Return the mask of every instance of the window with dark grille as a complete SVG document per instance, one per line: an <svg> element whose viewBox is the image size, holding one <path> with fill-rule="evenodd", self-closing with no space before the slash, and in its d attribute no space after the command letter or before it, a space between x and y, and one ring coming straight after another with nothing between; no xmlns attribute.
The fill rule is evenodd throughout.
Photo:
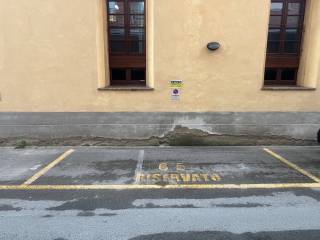
<svg viewBox="0 0 320 240"><path fill-rule="evenodd" d="M297 85L297 73L299 68L301 44L302 39L305 8L305 0L272 0L271 5L268 40L266 65L265 74L265 85Z"/></svg>
<svg viewBox="0 0 320 240"><path fill-rule="evenodd" d="M107 0L108 22L109 55L109 61L111 85L146 85L146 27L145 0Z"/></svg>

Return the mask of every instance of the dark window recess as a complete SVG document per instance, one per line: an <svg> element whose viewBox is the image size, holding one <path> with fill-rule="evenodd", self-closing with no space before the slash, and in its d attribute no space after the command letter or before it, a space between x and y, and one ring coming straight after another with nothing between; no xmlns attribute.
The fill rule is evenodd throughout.
<svg viewBox="0 0 320 240"><path fill-rule="evenodd" d="M303 27L305 11L305 4L306 0L271 0L271 7L269 25L266 67L265 72L265 85L297 85L297 73L299 68L301 45L303 31Z"/></svg>
<svg viewBox="0 0 320 240"><path fill-rule="evenodd" d="M112 70L111 68L111 73L112 79L118 81L122 80L126 80L126 69L119 69L113 68Z"/></svg>
<svg viewBox="0 0 320 240"><path fill-rule="evenodd" d="M146 85L146 33L145 0L107 0L108 18L109 54L110 75L111 79L111 85Z"/></svg>
<svg viewBox="0 0 320 240"><path fill-rule="evenodd" d="M276 80L277 78L277 73L278 73L277 69L266 69L265 74L265 80Z"/></svg>
<svg viewBox="0 0 320 240"><path fill-rule="evenodd" d="M132 69L131 72L131 76L132 80L144 80L146 78L145 69Z"/></svg>
<svg viewBox="0 0 320 240"><path fill-rule="evenodd" d="M294 81L296 78L298 69L296 68L267 68L265 71L265 80L268 81L277 81L277 79L282 79L279 81L284 81L282 82L289 81Z"/></svg>
<svg viewBox="0 0 320 240"><path fill-rule="evenodd" d="M281 72L281 80L294 80L296 79L296 75L297 69L282 69Z"/></svg>

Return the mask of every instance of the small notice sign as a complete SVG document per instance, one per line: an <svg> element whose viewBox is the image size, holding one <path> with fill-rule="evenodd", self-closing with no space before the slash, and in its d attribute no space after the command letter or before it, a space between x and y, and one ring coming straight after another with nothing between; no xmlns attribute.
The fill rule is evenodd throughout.
<svg viewBox="0 0 320 240"><path fill-rule="evenodd" d="M180 100L183 84L183 81L181 80L171 80L170 82L171 94L171 98L173 101L177 101Z"/></svg>
<svg viewBox="0 0 320 240"><path fill-rule="evenodd" d="M180 100L181 93L181 89L177 88L173 88L172 90L171 88L171 96L172 100Z"/></svg>
<svg viewBox="0 0 320 240"><path fill-rule="evenodd" d="M171 80L170 82L171 88L182 88L183 86L183 81L181 80Z"/></svg>

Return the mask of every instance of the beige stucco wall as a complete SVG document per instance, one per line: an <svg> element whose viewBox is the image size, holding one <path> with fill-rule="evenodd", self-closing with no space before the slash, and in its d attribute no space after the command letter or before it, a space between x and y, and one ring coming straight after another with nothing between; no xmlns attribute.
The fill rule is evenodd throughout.
<svg viewBox="0 0 320 240"><path fill-rule="evenodd" d="M105 72L105 61L103 23L103 5L100 0L0 0L0 111L181 111L320 111L320 91L262 91L269 8L269 0L149 0L148 17L149 21L148 52L148 82L156 90L149 92L122 92L100 91L96 89L108 81ZM308 13L303 61L300 73L300 82L309 87L320 87L320 0L312 0L312 12ZM176 79L185 80L181 100L177 102L171 101L169 81ZM206 44L212 40L219 41L223 47L216 52L211 53L206 48Z"/></svg>

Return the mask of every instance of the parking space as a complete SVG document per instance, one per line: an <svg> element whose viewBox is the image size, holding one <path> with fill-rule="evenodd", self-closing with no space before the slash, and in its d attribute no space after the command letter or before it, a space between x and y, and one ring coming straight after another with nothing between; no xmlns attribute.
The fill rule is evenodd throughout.
<svg viewBox="0 0 320 240"><path fill-rule="evenodd" d="M218 148L173 148L157 150L158 149L149 149L145 150L142 172L140 178L140 183L151 184L230 184L252 184L275 183L305 183L312 182L312 180L278 161L270 155L264 152L262 148L250 147L220 147Z"/></svg>
<svg viewBox="0 0 320 240"><path fill-rule="evenodd" d="M303 169L309 172L319 178L320 178L320 148L318 147L289 147L285 148L277 147L272 147L269 149L273 150L278 153L285 158L289 160Z"/></svg>
<svg viewBox="0 0 320 240"><path fill-rule="evenodd" d="M21 150L9 148L1 148L0 153L0 165L1 163L0 172L0 185L14 185L21 184L32 176L45 166L51 162L66 151L66 148L37 148L21 149Z"/></svg>
<svg viewBox="0 0 320 240"><path fill-rule="evenodd" d="M132 184L135 180L135 172L137 164L137 158L139 153L139 149L112 149L92 148L94 149L86 148L77 148L70 156L55 167L50 170L50 171L35 182L36 185L82 185L113 184Z"/></svg>
<svg viewBox="0 0 320 240"><path fill-rule="evenodd" d="M253 187L257 188L306 187L317 187L317 185L308 185L315 183L320 183L319 176L319 147L274 147L268 150L261 147L210 147L144 148L100 148L80 147L73 150L66 148L45 148L18 150L6 148L1 150L0 157L1 168L0 185L16 186L22 184L30 186L41 186L46 189L50 186L69 186L65 189L75 186L80 189L86 189L95 187L100 190L109 185L111 189L153 188L169 187L184 188L193 187L206 188L248 188Z"/></svg>

